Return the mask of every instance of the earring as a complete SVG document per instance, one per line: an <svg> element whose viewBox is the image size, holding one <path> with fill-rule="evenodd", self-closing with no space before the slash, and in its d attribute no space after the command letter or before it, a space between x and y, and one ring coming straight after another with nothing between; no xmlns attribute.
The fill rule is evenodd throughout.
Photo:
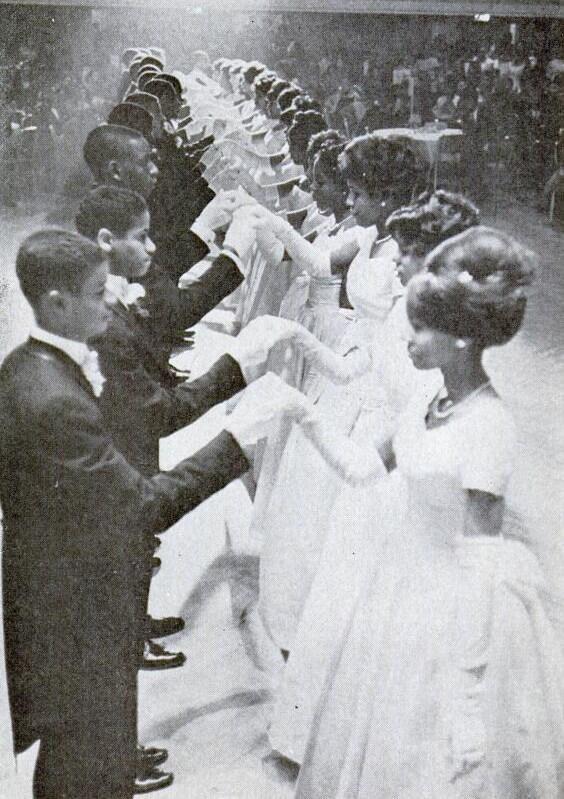
<svg viewBox="0 0 564 799"><path fill-rule="evenodd" d="M461 350L466 348L467 344L466 340L461 339L457 339L455 344L456 348Z"/></svg>

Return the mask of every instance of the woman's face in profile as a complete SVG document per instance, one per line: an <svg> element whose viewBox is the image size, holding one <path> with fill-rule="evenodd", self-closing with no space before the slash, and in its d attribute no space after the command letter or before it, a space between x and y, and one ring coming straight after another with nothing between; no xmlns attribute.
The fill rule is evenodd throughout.
<svg viewBox="0 0 564 799"><path fill-rule="evenodd" d="M328 211L333 211L340 203L342 206L343 194L342 188L338 186L333 177L325 173L319 166L317 158L314 163L311 185L311 189L313 197L321 212Z"/></svg>
<svg viewBox="0 0 564 799"><path fill-rule="evenodd" d="M376 225L383 228L386 219L390 212L382 193L377 191L375 194L370 193L364 185L349 179L347 182L349 191L347 198L347 205L359 226L366 227L370 227Z"/></svg>
<svg viewBox="0 0 564 799"><path fill-rule="evenodd" d="M394 238L398 245L398 253L396 261L396 271L401 284L405 287L411 279L423 269L425 258L421 245L417 242L410 242L398 233L394 233Z"/></svg>

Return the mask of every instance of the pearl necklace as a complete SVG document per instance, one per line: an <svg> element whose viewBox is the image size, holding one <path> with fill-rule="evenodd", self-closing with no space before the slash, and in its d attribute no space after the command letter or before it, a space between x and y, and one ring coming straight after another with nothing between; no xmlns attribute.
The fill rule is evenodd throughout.
<svg viewBox="0 0 564 799"><path fill-rule="evenodd" d="M479 386L467 396L458 402L455 402L447 397L442 398L446 400L446 407L442 410L439 409L438 404L440 401L440 395L444 388L444 385L432 401L429 409L437 419L443 419L447 418L459 407L484 391L492 383L488 380Z"/></svg>

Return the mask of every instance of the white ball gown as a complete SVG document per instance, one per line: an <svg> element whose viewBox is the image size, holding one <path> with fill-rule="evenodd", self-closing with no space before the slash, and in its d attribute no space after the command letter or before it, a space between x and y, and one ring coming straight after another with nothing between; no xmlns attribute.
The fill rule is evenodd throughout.
<svg viewBox="0 0 564 799"><path fill-rule="evenodd" d="M298 763L302 762L315 710L331 665L335 645L343 634L365 574L373 568L381 545L382 537L377 522L367 531L365 522L368 514L379 504L374 492L385 490L385 484L366 487L352 487L332 476L339 488L327 518L325 534L320 544L320 551L307 595L304 600L288 660L280 682L269 729L269 738L273 749ZM404 297L400 297L387 317L372 345L371 373L364 378L364 389L370 388L356 422L353 437L366 450L368 458L374 458L377 447L395 433L399 417L417 389L430 383L434 386L441 377L437 371L427 372L415 369L407 353L409 328Z"/></svg>
<svg viewBox="0 0 564 799"><path fill-rule="evenodd" d="M280 649L291 650L298 621L316 569L332 506L341 488L340 478L326 464L297 426L290 430L278 431L273 445L267 449L263 460L255 501L255 513L252 523L252 535L262 541L259 610L267 630ZM363 347L371 341L392 307L395 287L395 243L390 238L377 243L375 250L376 229L366 229L359 253L351 265L347 279L347 293L357 313L343 335L338 349L343 354L359 346ZM346 386L335 386L321 379L311 383L309 396L342 434L353 435L365 404L373 401L374 389L369 375Z"/></svg>
<svg viewBox="0 0 564 799"><path fill-rule="evenodd" d="M414 399L403 417L394 444L398 468L384 480L387 491L375 490L375 505L365 518L366 529L376 528L384 539L375 570L368 576L335 655L316 713L296 791L298 799L559 799L564 789L564 674L562 652L542 602L543 578L535 558L523 544L498 536L463 536L466 491L474 489L501 496L511 468L514 426L500 399L487 391L460 405L444 425L427 430L424 419L432 394L425 392Z"/></svg>

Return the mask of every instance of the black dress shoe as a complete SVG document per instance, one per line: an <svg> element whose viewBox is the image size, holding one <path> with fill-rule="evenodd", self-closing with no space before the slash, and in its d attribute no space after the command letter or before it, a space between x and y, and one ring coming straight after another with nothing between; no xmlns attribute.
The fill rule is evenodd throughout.
<svg viewBox="0 0 564 799"><path fill-rule="evenodd" d="M147 637L151 639L156 638L161 638L176 634L183 630L185 626L185 623L183 619L178 617L167 617L158 619L148 616L147 619Z"/></svg>
<svg viewBox="0 0 564 799"><path fill-rule="evenodd" d="M169 652L158 644L151 640L147 640L144 645L144 649L142 658L140 668L146 670L154 670L174 668L182 666L186 660L186 656L181 652Z"/></svg>
<svg viewBox="0 0 564 799"><path fill-rule="evenodd" d="M133 794L143 794L169 787L172 783L174 778L172 773L167 773L155 768L135 778Z"/></svg>
<svg viewBox="0 0 564 799"><path fill-rule="evenodd" d="M168 759L168 752L165 748L147 747L138 744L136 758L136 775L142 775L151 771L158 766L163 764Z"/></svg>

